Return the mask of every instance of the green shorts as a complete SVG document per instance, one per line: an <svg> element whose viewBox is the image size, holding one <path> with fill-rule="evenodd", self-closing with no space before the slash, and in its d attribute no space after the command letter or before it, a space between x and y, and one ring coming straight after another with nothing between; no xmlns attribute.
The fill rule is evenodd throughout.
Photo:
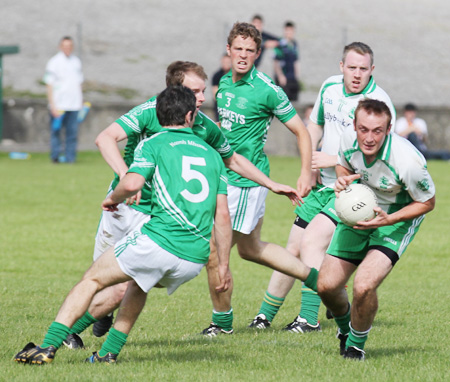
<svg viewBox="0 0 450 382"><path fill-rule="evenodd" d="M336 214L334 207L335 195L334 190L331 188L320 186L320 188L316 186L311 191L305 199L304 197L304 203L301 207L297 206L295 210L297 217L294 224L299 226L305 228L317 214L322 213L331 219L336 224L341 221Z"/></svg>
<svg viewBox="0 0 450 382"><path fill-rule="evenodd" d="M348 261L356 265L360 264L370 249L375 249L379 250L389 257L393 265L397 262L408 246L412 241L419 228L424 218L424 214L412 220L397 223L393 225L380 227L376 229L362 230L357 230L342 223L338 224L330 244L328 248L327 253L331 255Z"/></svg>

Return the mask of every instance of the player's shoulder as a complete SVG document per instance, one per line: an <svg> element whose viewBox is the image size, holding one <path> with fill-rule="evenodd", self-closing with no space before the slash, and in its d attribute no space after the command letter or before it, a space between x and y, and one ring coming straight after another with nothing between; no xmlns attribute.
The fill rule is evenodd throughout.
<svg viewBox="0 0 450 382"><path fill-rule="evenodd" d="M334 75L327 78L322 84L322 88L326 87L335 86L342 86L343 84L343 75L341 74L339 75Z"/></svg>
<svg viewBox="0 0 450 382"><path fill-rule="evenodd" d="M199 110L195 119L195 120L194 124L197 125L201 126L207 129L215 128L219 128L218 127L215 121L203 112Z"/></svg>
<svg viewBox="0 0 450 382"><path fill-rule="evenodd" d="M407 139L402 137L395 133L388 135L387 139L391 139L391 143L389 153L389 159L390 163L394 165L397 169L404 170L408 169L415 167L423 168L426 164L426 160L416 147Z"/></svg>

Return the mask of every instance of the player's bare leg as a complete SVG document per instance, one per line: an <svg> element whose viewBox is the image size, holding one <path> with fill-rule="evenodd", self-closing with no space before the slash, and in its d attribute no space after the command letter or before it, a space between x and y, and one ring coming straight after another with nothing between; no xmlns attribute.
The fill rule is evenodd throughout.
<svg viewBox="0 0 450 382"><path fill-rule="evenodd" d="M284 248L276 244L264 242L260 241L260 236L263 219L262 217L253 231L248 235L240 233L236 233L236 241L239 255L244 259L264 265L283 273L294 277L303 281L307 279L310 274L311 268L305 265L302 261L291 254Z"/></svg>
<svg viewBox="0 0 450 382"><path fill-rule="evenodd" d="M115 363L118 355L125 344L128 336L131 330L145 305L147 295L134 281L130 281L123 299L119 307L117 317L113 326L110 331L106 340L99 351L92 354L86 361L92 363L102 362L105 363Z"/></svg>
<svg viewBox="0 0 450 382"><path fill-rule="evenodd" d="M70 333L70 329L75 322L82 316L88 307L95 293L113 284L130 280L129 276L123 273L115 257L113 248L111 248L96 260L86 272L81 281L74 286L67 296L60 309L54 321L51 325L41 346L36 346L30 343L21 351L15 357L15 361L23 363L40 364L49 363L53 361L56 352L66 338Z"/></svg>
<svg viewBox="0 0 450 382"><path fill-rule="evenodd" d="M233 283L232 279L229 289L224 292L217 292L216 287L220 285L218 266L219 265L218 256L215 244L214 233L213 229L210 242L210 254L208 262L206 266L210 296L213 306L213 312L211 324L210 326L202 331L202 334L208 336L213 337L219 334L231 334L233 331L232 327L233 321L233 313L231 305L231 298L233 290ZM234 239L232 244L234 246Z"/></svg>
<svg viewBox="0 0 450 382"><path fill-rule="evenodd" d="M116 283L130 280L131 278L122 271L115 257L113 248L111 248L98 258L98 260L94 262L85 274L82 279L69 293L59 311L56 317L55 321L70 327L74 324L77 319L81 317L88 308L95 294L105 288Z"/></svg>

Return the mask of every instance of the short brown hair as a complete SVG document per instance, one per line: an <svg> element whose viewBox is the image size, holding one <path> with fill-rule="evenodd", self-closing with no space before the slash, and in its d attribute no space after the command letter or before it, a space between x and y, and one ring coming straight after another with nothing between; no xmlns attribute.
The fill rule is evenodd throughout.
<svg viewBox="0 0 450 382"><path fill-rule="evenodd" d="M227 44L231 47L232 43L234 39L240 36L245 39L249 37L255 41L257 47L257 51L259 51L261 47L262 40L261 33L257 30L255 26L251 24L243 22L236 22L233 26L228 36Z"/></svg>
<svg viewBox="0 0 450 382"><path fill-rule="evenodd" d="M167 68L166 73L166 86L172 86L183 85L185 74L192 72L205 81L206 81L208 77L203 67L197 63L186 61L175 61L170 64Z"/></svg>
<svg viewBox="0 0 450 382"><path fill-rule="evenodd" d="M379 116L386 115L388 122L387 128L391 124L392 116L391 112L388 106L383 101L372 99L366 98L359 101L359 102L354 114L354 121L356 126L357 115L360 110L364 110L369 115L373 114Z"/></svg>
<svg viewBox="0 0 450 382"><path fill-rule="evenodd" d="M350 44L349 44L344 47L342 60L343 64L347 55L350 51L354 51L359 54L362 55L369 54L371 62L370 64L372 67L374 60L374 55L372 50L367 44L360 42L354 42Z"/></svg>

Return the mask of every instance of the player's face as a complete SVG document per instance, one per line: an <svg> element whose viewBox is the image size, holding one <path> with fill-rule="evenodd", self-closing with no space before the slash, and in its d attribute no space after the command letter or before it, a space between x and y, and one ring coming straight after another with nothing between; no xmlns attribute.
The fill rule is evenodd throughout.
<svg viewBox="0 0 450 382"><path fill-rule="evenodd" d="M354 51L348 51L345 61L340 63L340 69L344 76L344 86L347 93L361 93L367 85L370 80L374 67L371 63L370 55L368 54L362 55Z"/></svg>
<svg viewBox="0 0 450 382"><path fill-rule="evenodd" d="M250 71L259 55L261 51L257 51L257 46L255 41L251 38L244 38L241 36L237 36L233 41L231 45L227 45L227 52L231 59L231 65L233 73L233 81L235 82L243 77L246 73Z"/></svg>
<svg viewBox="0 0 450 382"><path fill-rule="evenodd" d="M187 87L193 91L197 99L196 106L198 110L205 101L205 95L204 93L206 89L206 85L204 80L194 73L190 72L189 72L185 74L184 78L183 85Z"/></svg>
<svg viewBox="0 0 450 382"><path fill-rule="evenodd" d="M368 114L364 109L358 111L354 121L358 144L366 159L367 163L373 162L381 148L390 129L388 117L385 115Z"/></svg>

